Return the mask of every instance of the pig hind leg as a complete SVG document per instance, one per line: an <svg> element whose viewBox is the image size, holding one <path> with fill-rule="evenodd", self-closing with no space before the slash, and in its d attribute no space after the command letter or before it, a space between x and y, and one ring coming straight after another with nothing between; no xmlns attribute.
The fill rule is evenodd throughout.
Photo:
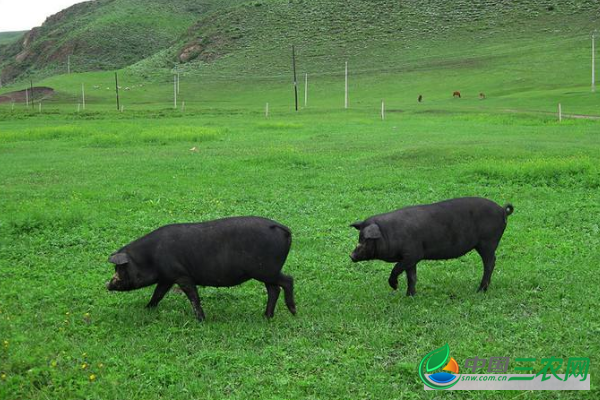
<svg viewBox="0 0 600 400"><path fill-rule="evenodd" d="M195 284L185 282L187 283L178 283L183 292L185 293L191 303L196 316L199 321L203 321L205 319L205 315L202 308L200 304L200 300L198 295L197 288Z"/></svg>
<svg viewBox="0 0 600 400"><path fill-rule="evenodd" d="M273 296L269 290L269 286L281 287L283 289L286 306L292 314L296 315L296 309L293 291L293 278L278 271L275 276L271 275L267 276L262 275L260 276L254 275L252 278L264 283L267 288L268 295L267 310L268 312L271 299L273 299L273 309L274 309L277 298L271 297ZM264 313L268 316L268 313Z"/></svg>
<svg viewBox="0 0 600 400"><path fill-rule="evenodd" d="M157 285L150 301L147 305L146 307L149 308L153 308L157 306L159 302L163 299L166 294L173 285L173 283L169 282L159 282Z"/></svg>
<svg viewBox="0 0 600 400"><path fill-rule="evenodd" d="M277 284L283 288L285 301L287 307L290 312L294 315L297 313L294 299L293 288L293 278L280 272L278 279Z"/></svg>
<svg viewBox="0 0 600 400"><path fill-rule="evenodd" d="M484 268L484 272L482 280L480 285L477 292L483 291L487 291L495 265L496 258L495 255L495 251L499 243L495 242L496 243L488 243L477 246L476 249L482 259Z"/></svg>
<svg viewBox="0 0 600 400"><path fill-rule="evenodd" d="M274 310L281 291L280 286L273 284L265 283L266 288L268 296L267 304L265 314L266 318L272 318L274 315Z"/></svg>
<svg viewBox="0 0 600 400"><path fill-rule="evenodd" d="M416 293L417 271L416 264L414 264L410 267L405 269L407 277L407 291L406 295L409 296L414 296Z"/></svg>

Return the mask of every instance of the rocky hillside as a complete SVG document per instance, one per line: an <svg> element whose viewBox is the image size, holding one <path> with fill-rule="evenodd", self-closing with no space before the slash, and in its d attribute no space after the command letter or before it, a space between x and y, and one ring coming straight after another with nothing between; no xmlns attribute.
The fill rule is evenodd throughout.
<svg viewBox="0 0 600 400"><path fill-rule="evenodd" d="M67 72L67 62L70 55L71 71L83 71L120 68L131 64L150 56L171 45L198 19L236 1L226 0L172 0L168 1L156 0L95 0L77 4L49 17L42 25L27 32L18 40L0 46L0 64L2 80L7 82L29 73L48 75Z"/></svg>

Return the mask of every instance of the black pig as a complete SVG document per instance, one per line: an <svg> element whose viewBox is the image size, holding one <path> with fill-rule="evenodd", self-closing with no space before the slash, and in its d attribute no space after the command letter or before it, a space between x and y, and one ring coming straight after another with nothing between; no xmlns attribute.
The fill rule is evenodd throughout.
<svg viewBox="0 0 600 400"><path fill-rule="evenodd" d="M109 262L115 264L115 276L106 284L109 291L128 291L157 284L152 297L147 307L155 307L174 284L178 285L190 300L198 320L202 321L205 317L200 303L196 285L219 287L228 287L238 285L251 279L255 279L264 283L267 290L268 298L265 316L269 318L273 317L276 303L280 293L280 287L284 290L285 302L290 312L295 315L296 311L293 293L293 278L280 273L291 247L291 232L287 227L269 219L257 217L233 217L201 223L194 223L166 225L130 243L111 255Z"/></svg>
<svg viewBox="0 0 600 400"><path fill-rule="evenodd" d="M415 289L417 278L416 265L421 260L437 260L457 258L475 249L483 259L484 273L478 291L487 291L495 264L495 251L506 227L508 215L512 214L514 208L510 203L502 207L491 201L483 198L470 197L454 199L428 205L420 205L403 208L389 213L377 215L351 225L360 231L359 244L350 256L353 262L376 259L396 263L388 280L390 286L396 291L398 284L398 276L405 270L407 274L407 295L412 296L416 293Z"/></svg>

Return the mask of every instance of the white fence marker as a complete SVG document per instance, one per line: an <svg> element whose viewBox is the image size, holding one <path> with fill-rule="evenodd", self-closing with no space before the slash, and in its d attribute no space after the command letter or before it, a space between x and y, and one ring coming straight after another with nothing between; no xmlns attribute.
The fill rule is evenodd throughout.
<svg viewBox="0 0 600 400"><path fill-rule="evenodd" d="M82 109L85 110L85 92L84 85L82 82Z"/></svg>
<svg viewBox="0 0 600 400"><path fill-rule="evenodd" d="M595 36L597 32L598 31L594 30L591 35L592 41L592 68L591 75L592 73L591 91L594 92L596 91L595 78Z"/></svg>
<svg viewBox="0 0 600 400"><path fill-rule="evenodd" d="M269 115L269 104L267 101L265 108L265 117L267 117L268 119Z"/></svg>
<svg viewBox="0 0 600 400"><path fill-rule="evenodd" d="M308 91L308 75L306 72L305 77L305 85L304 102L304 106L307 107Z"/></svg>
<svg viewBox="0 0 600 400"><path fill-rule="evenodd" d="M561 103L559 103L558 106L558 112L559 122L563 121L562 120L562 110Z"/></svg>
<svg viewBox="0 0 600 400"><path fill-rule="evenodd" d="M385 107L384 100L382 100L381 105L381 119L384 120L385 120Z"/></svg>
<svg viewBox="0 0 600 400"><path fill-rule="evenodd" d="M348 62L345 62L345 109L348 109Z"/></svg>
<svg viewBox="0 0 600 400"><path fill-rule="evenodd" d="M174 75L174 109L178 108L177 107L177 75Z"/></svg>

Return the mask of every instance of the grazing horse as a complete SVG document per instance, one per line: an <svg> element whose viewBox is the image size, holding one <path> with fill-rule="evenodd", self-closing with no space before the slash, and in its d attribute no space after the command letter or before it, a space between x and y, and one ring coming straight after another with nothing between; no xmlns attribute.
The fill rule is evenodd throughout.
<svg viewBox="0 0 600 400"><path fill-rule="evenodd" d="M484 93L482 92L480 92L479 95L480 100L486 99L486 97Z"/></svg>
<svg viewBox="0 0 600 400"><path fill-rule="evenodd" d="M461 94L460 91L454 91L453 93L453 97L456 98L456 97L461 98Z"/></svg>
<svg viewBox="0 0 600 400"><path fill-rule="evenodd" d="M421 95L418 96L418 101L419 103L422 102L423 98L423 96Z"/></svg>

